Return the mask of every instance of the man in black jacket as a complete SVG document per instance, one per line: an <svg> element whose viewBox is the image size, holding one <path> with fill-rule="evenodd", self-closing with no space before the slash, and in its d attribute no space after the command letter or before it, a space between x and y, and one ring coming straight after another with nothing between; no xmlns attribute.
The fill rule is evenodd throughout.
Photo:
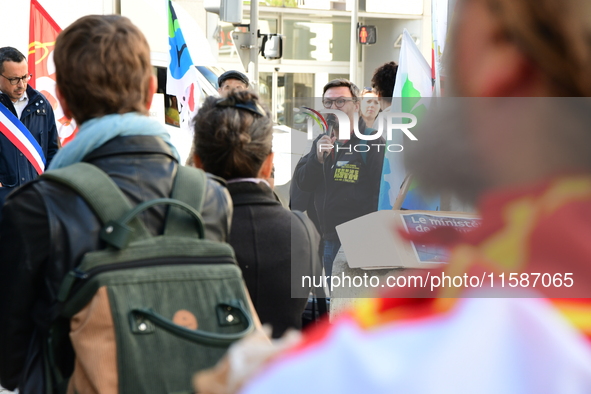
<svg viewBox="0 0 591 394"><path fill-rule="evenodd" d="M338 109L346 114L350 119L349 140L337 140L337 135L342 134L335 129L333 135L324 134L318 137L313 143L311 151L300 160L294 173L294 179L300 189L307 192L312 192L314 196L314 205L319 219L322 236L324 256L323 261L326 275L331 276L333 261L341 245L335 229L338 225L377 210L381 175L385 146L385 140L381 137L370 142L359 139L353 132L355 114L359 114L359 89L351 82L344 79L335 79L324 86L323 105L326 109ZM361 135L372 134L375 130L368 129L362 124L359 131Z"/></svg>
<svg viewBox="0 0 591 394"><path fill-rule="evenodd" d="M57 40L54 53L58 97L66 114L72 116L80 126L77 136L56 155L50 168L60 168L79 161L92 163L107 173L134 205L146 201L169 196L178 166L178 156L165 129L147 116L156 85L150 62L150 50L144 35L126 17L90 15L79 19L62 32ZM66 273L78 265L85 253L106 247L99 239L100 221L83 199L68 188L45 179L39 179L29 183L10 195L3 209L4 216L0 226L0 288L3 292L0 298L0 384L9 389L19 388L20 393L45 393L42 348L49 326L55 318L58 289ZM202 214L207 238L222 241L226 240L232 215L228 191L211 178L208 182ZM153 235L162 233L166 211L161 206L147 210L142 218L148 229ZM57 363L63 371L73 371L73 355L66 333Z"/></svg>
<svg viewBox="0 0 591 394"><path fill-rule="evenodd" d="M28 66L24 55L16 49L11 47L1 47L0 52L0 105L4 106L23 123L32 138L38 143L48 166L58 149L57 139L58 135L53 110L47 99L39 92L27 84L31 76L28 72ZM36 178L38 173L21 149L14 144L4 133L0 133L0 208L7 194L17 187Z"/></svg>

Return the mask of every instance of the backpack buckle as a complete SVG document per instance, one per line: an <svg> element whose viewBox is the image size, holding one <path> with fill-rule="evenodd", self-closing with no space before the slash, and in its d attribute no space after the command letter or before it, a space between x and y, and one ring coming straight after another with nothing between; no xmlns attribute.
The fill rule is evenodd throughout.
<svg viewBox="0 0 591 394"><path fill-rule="evenodd" d="M104 241L108 244L120 250L126 248L129 243L130 237L133 231L133 229L126 225L119 222L113 221L108 221L105 225L101 230L99 235L100 239Z"/></svg>
<svg viewBox="0 0 591 394"><path fill-rule="evenodd" d="M132 333L137 334L149 334L155 332L155 327L153 323L142 315L138 313L133 313L133 312L129 314L129 320L130 326Z"/></svg>

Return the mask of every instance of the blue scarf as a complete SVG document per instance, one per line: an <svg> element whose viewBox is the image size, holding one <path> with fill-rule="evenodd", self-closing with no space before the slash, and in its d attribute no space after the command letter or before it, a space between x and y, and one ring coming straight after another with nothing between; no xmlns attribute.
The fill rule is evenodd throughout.
<svg viewBox="0 0 591 394"><path fill-rule="evenodd" d="M170 147L173 154L178 160L180 159L177 151L170 141L170 136L163 125L152 119L144 115L133 112L124 114L112 114L89 120L80 126L79 130L75 138L58 152L54 157L51 162L48 169L55 169L65 167L81 161L88 154L103 145L110 140L119 136L158 136L164 140Z"/></svg>

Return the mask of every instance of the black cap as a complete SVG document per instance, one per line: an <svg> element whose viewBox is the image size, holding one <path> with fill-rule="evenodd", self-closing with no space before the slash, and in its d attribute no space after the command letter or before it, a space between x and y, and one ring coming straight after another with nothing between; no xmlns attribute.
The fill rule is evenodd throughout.
<svg viewBox="0 0 591 394"><path fill-rule="evenodd" d="M229 79L235 79L240 81L244 83L248 88L249 82L249 81L248 77L244 74L238 71L234 70L230 70L225 72L218 78L218 87L221 87L223 83L224 82Z"/></svg>

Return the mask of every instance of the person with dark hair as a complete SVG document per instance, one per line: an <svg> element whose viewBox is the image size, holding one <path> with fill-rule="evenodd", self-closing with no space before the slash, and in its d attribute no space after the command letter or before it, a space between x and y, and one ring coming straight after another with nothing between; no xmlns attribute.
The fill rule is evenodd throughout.
<svg viewBox="0 0 591 394"><path fill-rule="evenodd" d="M1 47L0 52L0 102L16 119L13 123L17 126L23 126L20 131L32 144L39 157L38 161L33 160L27 149L21 144L15 145L14 141L18 141L22 139L10 138L2 132L0 138L0 208L9 193L17 187L36 178L51 161L58 150L58 134L52 107L48 100L38 91L27 84L31 77L28 71L28 66L25 56L19 51L12 47Z"/></svg>
<svg viewBox="0 0 591 394"><path fill-rule="evenodd" d="M320 224L323 244L323 261L326 275L331 276L333 262L341 245L335 227L345 222L377 210L379 193L380 179L383 164L384 150L377 145L386 143L382 137L372 141L372 145L367 144L353 133L353 128L359 112L359 90L356 85L345 79L335 79L323 87L323 106L327 109L336 109L345 113L350 119L348 140L337 140L338 126L334 128L332 135L324 134L318 137L313 143L311 151L301 159L295 169L293 178L302 191L313 193L315 207ZM367 128L362 123L359 132L366 135L374 133L375 129Z"/></svg>
<svg viewBox="0 0 591 394"><path fill-rule="evenodd" d="M238 71L234 70L229 70L220 75L218 79L218 92L221 97L225 97L233 90L245 90L249 88L249 81L248 77L244 74Z"/></svg>
<svg viewBox="0 0 591 394"><path fill-rule="evenodd" d="M238 71L234 70L230 70L225 72L218 77L218 92L221 97L227 97L230 92L234 90L239 90L237 91L246 90L249 88L249 81L248 77L244 74ZM184 165L191 166L196 166L193 160L195 149L193 145L190 153ZM274 185L274 177L268 179L273 183L272 188ZM271 174L274 176L274 172Z"/></svg>
<svg viewBox="0 0 591 394"><path fill-rule="evenodd" d="M178 166L178 155L165 128L147 115L157 85L150 61L150 49L144 34L127 18L115 15L88 15L77 20L60 33L55 44L54 57L56 68L57 95L66 115L73 117L80 127L76 138L58 152L51 163L50 170L62 168L78 162L90 163L108 174L133 206L142 202L170 196ZM0 298L0 382L7 389L19 388L20 393L34 394L50 392L43 384L48 373L42 350L49 340L49 327L56 323L68 327L69 321L59 315L58 293L64 277L80 264L84 255L107 246L98 236L103 224L84 199L70 188L45 178L40 178L21 187L7 198L0 227L0 286L4 294ZM215 180L209 179L206 184L202 213L206 238L225 242L230 224L231 208L227 190ZM68 328L64 328L63 332L52 336L53 344L59 344L58 359L52 361L69 377L74 369L74 356ZM163 205L142 212L142 220L151 235L163 233L167 211ZM26 71L26 67L14 76L20 78ZM22 79L15 86L22 86Z"/></svg>
<svg viewBox="0 0 591 394"><path fill-rule="evenodd" d="M380 99L380 105L382 110L385 110L391 106L395 82L398 69L397 62L392 61L382 65L375 70L371 81L372 87L375 91Z"/></svg>
<svg viewBox="0 0 591 394"><path fill-rule="evenodd" d="M249 91L233 91L225 98L208 97L196 115L194 141L196 166L207 172L225 179L234 204L230 242L234 249L255 308L262 323L270 324L273 329L273 337L279 337L289 328L301 329L302 315L310 288L302 286L302 275L311 275L311 262L309 257L317 254L319 239L314 229L310 240L306 227L294 214L282 207L266 180L270 177L273 166L272 139L273 125L269 112L261 106L258 95ZM291 298L295 294L300 298ZM311 222L309 228L314 228Z"/></svg>

